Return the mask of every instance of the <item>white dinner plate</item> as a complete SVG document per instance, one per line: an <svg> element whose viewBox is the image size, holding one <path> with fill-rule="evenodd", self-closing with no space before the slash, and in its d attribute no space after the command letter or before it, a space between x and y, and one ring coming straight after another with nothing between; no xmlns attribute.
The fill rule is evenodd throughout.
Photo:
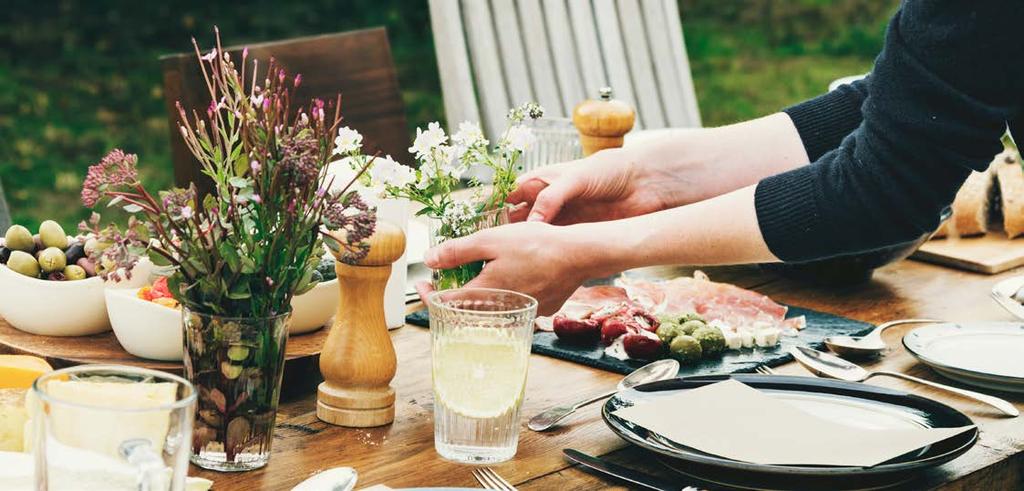
<svg viewBox="0 0 1024 491"><path fill-rule="evenodd" d="M971 323L952 323L934 324L917 328L906 334L902 343L911 354L943 375L960 382L991 389L1019 392L1024 392L1024 324L1017 322L975 322Z"/></svg>

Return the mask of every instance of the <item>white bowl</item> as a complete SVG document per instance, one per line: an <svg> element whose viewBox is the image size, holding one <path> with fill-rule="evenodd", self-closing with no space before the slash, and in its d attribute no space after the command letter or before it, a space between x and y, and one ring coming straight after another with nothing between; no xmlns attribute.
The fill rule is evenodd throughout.
<svg viewBox="0 0 1024 491"><path fill-rule="evenodd" d="M328 323L336 313L339 302L338 280L336 278L331 280L319 283L306 293L293 297L292 302L292 315L290 320L289 333L293 335L310 332L319 329Z"/></svg>
<svg viewBox="0 0 1024 491"><path fill-rule="evenodd" d="M140 289L109 289L105 290L106 308L115 335L119 343L128 353L142 358L165 361L180 361L183 357L183 334L181 311L138 298L137 293Z"/></svg>
<svg viewBox="0 0 1024 491"><path fill-rule="evenodd" d="M133 273L132 279L120 282L104 282L99 276L75 281L51 281L28 277L11 270L4 265L0 265L0 315L12 326L20 330L34 334L53 336L82 336L100 333L111 329L105 306L104 288L133 288L145 283L151 265L148 260L140 261Z"/></svg>

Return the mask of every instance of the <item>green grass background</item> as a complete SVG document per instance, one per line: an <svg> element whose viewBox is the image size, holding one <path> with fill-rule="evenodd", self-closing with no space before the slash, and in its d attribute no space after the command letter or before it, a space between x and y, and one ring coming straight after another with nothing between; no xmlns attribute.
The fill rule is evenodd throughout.
<svg viewBox="0 0 1024 491"><path fill-rule="evenodd" d="M107 0L7 0L0 12L0 178L5 186L14 221L34 230L43 219L54 218L70 229L88 214L77 199L86 168L115 146L140 155L140 171L152 191L170 185L172 178L169 138L157 57L163 54L189 50L191 35L208 44L213 24L219 26L228 44L240 44L384 25L388 30L411 131L418 125L444 117L426 0L393 0L225 1L183 0L171 2ZM680 0L685 36L704 125L721 125L763 115L823 92L829 81L842 76L866 72L882 44L885 24L897 6L895 0Z"/></svg>

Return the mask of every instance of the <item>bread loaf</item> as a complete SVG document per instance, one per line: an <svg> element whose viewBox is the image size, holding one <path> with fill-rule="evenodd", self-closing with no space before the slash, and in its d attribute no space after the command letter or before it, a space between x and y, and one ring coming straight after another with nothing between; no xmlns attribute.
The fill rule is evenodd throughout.
<svg viewBox="0 0 1024 491"><path fill-rule="evenodd" d="M994 189L994 173L991 166L984 172L972 172L956 195L952 208L952 217L941 225L933 237L960 236L964 237L985 234L988 230L988 220L990 204L992 201Z"/></svg>
<svg viewBox="0 0 1024 491"><path fill-rule="evenodd" d="M996 165L1002 208L1004 230L1010 239L1024 234L1024 171L1021 166L1020 157L1014 152L1004 152Z"/></svg>

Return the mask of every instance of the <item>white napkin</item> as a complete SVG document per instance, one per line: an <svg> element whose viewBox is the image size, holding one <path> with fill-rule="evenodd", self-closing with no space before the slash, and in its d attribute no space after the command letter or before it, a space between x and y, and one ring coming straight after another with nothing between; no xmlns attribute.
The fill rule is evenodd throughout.
<svg viewBox="0 0 1024 491"><path fill-rule="evenodd" d="M821 418L801 410L793 405L733 380L728 380L634 406L617 410L614 414L680 444L722 457L758 464L799 465L873 466L909 452L954 436L974 427L947 428L867 429Z"/></svg>

